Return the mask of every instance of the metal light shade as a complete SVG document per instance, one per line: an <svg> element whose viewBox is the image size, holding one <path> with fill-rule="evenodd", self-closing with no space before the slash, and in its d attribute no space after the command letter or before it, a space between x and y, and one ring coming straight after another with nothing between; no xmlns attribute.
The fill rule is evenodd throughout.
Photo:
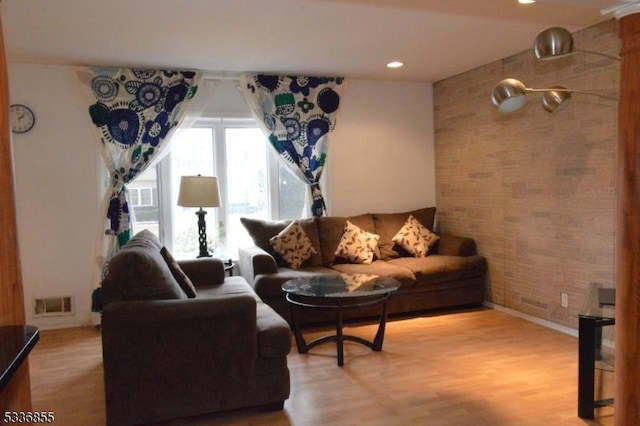
<svg viewBox="0 0 640 426"><path fill-rule="evenodd" d="M492 92L492 101L501 113L507 113L515 111L521 108L526 102L526 87L520 80L509 78L501 81L495 86Z"/></svg>
<svg viewBox="0 0 640 426"><path fill-rule="evenodd" d="M568 101L571 97L571 92L567 91L566 87L559 86L555 86L551 89L561 89L559 90L551 90L544 92L541 98L541 103L543 107L547 112L551 113L555 113L559 112L563 109L568 105Z"/></svg>
<svg viewBox="0 0 640 426"><path fill-rule="evenodd" d="M539 33L534 42L533 49L536 58L542 60L553 59L569 55L573 52L573 38L571 34L567 29L560 27L551 27Z"/></svg>

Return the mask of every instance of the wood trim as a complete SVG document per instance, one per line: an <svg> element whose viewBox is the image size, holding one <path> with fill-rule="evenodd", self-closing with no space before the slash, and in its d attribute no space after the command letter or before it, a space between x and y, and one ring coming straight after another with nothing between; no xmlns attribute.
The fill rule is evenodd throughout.
<svg viewBox="0 0 640 426"><path fill-rule="evenodd" d="M9 105L9 87L1 19L0 16L0 207L0 269L0 325L20 325L25 323L24 301L18 244L13 171L13 158L11 144ZM0 413L7 409L22 411L29 411L31 407L31 399L28 363L24 363L0 396Z"/></svg>
<svg viewBox="0 0 640 426"><path fill-rule="evenodd" d="M640 391L638 387L640 380L640 306L640 96L640 34L640 12L620 18L621 58L621 83L618 124L617 175L616 267L616 321L615 423L620 426L640 424Z"/></svg>

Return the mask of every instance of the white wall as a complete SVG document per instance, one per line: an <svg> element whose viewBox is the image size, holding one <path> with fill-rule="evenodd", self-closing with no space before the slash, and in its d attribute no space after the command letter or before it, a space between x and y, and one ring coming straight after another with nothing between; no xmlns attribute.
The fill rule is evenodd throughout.
<svg viewBox="0 0 640 426"><path fill-rule="evenodd" d="M435 177L432 85L423 83L402 83L354 80L349 80L343 93L335 132L331 134L326 181L327 202L329 214L345 216L369 212L397 212L435 205Z"/></svg>
<svg viewBox="0 0 640 426"><path fill-rule="evenodd" d="M97 164L100 159L85 105L81 105L81 97L72 69L67 67L9 64L10 102L28 105L34 112L37 120L34 128L26 134L13 134L14 166L19 239L27 322L42 328L68 327L91 323L90 302L94 242L97 228L98 201L97 186ZM37 297L50 297L73 296L76 315L33 319L33 300Z"/></svg>
<svg viewBox="0 0 640 426"><path fill-rule="evenodd" d="M78 87L73 67L8 63L11 103L22 103L32 107L36 115L36 125L30 133L13 136L19 238L27 318L27 322L43 328L57 328L91 324L90 300L94 259L94 244L99 220L103 215L99 208L98 190L101 179L98 171L102 162L87 111L88 106ZM325 172L326 200L332 215L348 215L369 212L391 212L435 205L433 111L431 84L347 80L336 130L332 135L328 166ZM67 317L33 318L33 297L74 296L76 315ZM226 84L214 93L222 98L232 85ZM246 110L234 103L224 109L239 112Z"/></svg>

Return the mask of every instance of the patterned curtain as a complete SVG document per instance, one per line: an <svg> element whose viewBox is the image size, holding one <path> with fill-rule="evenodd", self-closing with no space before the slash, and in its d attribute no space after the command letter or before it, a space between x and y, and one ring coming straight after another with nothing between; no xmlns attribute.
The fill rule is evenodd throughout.
<svg viewBox="0 0 640 426"><path fill-rule="evenodd" d="M330 132L334 130L336 123L336 115L339 105L343 82L343 78L326 78L295 76L283 76L257 74L243 76L240 83L241 89L256 119L284 165L309 186L311 199L311 215L322 216L326 213L326 207L319 181L327 159L328 137Z"/></svg>
<svg viewBox="0 0 640 426"><path fill-rule="evenodd" d="M105 233L107 239L106 260L130 239L132 231L127 189L126 185L132 181L151 164L156 162L167 145L171 135L183 117L190 101L196 94L201 76L196 72L138 69L97 68L83 68L78 71L78 76L90 98L89 115L102 145L103 155L109 174L109 179L105 205L108 224Z"/></svg>

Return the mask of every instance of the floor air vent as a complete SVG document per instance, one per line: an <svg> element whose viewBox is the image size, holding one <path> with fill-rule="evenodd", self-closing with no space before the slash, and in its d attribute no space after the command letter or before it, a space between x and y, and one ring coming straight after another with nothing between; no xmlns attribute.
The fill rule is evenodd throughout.
<svg viewBox="0 0 640 426"><path fill-rule="evenodd" d="M64 296L60 297L35 298L35 317L49 316L68 315L73 315L73 305L71 296Z"/></svg>

